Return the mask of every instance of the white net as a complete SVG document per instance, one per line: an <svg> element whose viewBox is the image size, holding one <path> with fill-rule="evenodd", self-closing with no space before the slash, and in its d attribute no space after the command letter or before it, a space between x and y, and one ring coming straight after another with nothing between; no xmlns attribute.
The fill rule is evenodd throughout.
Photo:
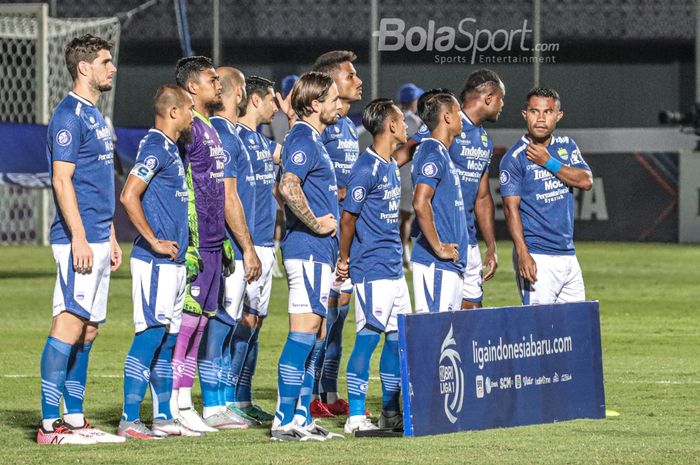
<svg viewBox="0 0 700 465"><path fill-rule="evenodd" d="M112 53L116 65L120 34L120 24L118 18L53 18L45 17L47 9L40 5L29 8L16 5L0 5L0 122L47 124L52 110L70 89L72 82L64 62L64 50L67 43L74 37L89 33L115 43ZM47 242L46 234L54 213L53 204L48 189L32 189L0 184L0 244ZM102 114L111 118L114 104L114 92L106 92L98 104Z"/></svg>

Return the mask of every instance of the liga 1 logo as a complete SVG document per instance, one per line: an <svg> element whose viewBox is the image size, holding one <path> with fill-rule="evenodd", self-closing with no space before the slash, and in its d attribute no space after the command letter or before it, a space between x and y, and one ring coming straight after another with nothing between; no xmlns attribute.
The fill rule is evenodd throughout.
<svg viewBox="0 0 700 465"><path fill-rule="evenodd" d="M452 324L442 344L439 362L439 373L440 395L442 395L444 400L444 409L447 419L452 423L456 423L457 418L463 407L464 393L464 375L461 365L461 358L457 350L457 344L454 338Z"/></svg>

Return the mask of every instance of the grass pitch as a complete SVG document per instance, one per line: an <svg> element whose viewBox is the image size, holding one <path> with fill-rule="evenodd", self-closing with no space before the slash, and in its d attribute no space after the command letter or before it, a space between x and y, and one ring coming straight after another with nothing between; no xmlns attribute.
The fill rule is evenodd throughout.
<svg viewBox="0 0 700 465"><path fill-rule="evenodd" d="M532 464L652 463L665 464L698 463L700 444L700 246L605 243L579 243L578 251L589 299L600 299L606 397L608 407L622 414L609 420L581 420L552 424L409 439L353 439L317 444L271 444L266 428L222 432L201 438L174 438L163 441L82 447L48 447L35 444L36 429L40 419L39 363L41 351L50 327L50 311L55 272L49 248L26 246L0 247L0 299L2 303L0 332L0 464L82 463L87 464L127 463L132 464L291 464L354 463L371 464L420 463ZM123 361L133 335L128 251L125 245L125 262L111 280L108 319L91 353L85 413L97 427L115 431L121 413ZM271 309L260 339L261 347L254 390L258 403L272 411L276 400L276 364L287 333L286 286L284 279L274 280ZM501 268L494 279L485 285L486 304L494 307L519 303L510 260L510 243L500 243ZM376 415L380 410L381 395L377 367L379 355L374 356L367 406ZM345 391L344 367L353 343L353 323L345 326L345 345L340 384L341 392ZM322 422L331 429L341 431L344 418ZM144 419L150 419L150 399L142 409ZM198 382L194 385L199 406Z"/></svg>

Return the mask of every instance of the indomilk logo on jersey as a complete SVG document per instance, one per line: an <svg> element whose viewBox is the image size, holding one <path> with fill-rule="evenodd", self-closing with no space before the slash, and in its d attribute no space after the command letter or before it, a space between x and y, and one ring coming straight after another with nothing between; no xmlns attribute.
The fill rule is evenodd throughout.
<svg viewBox="0 0 700 465"><path fill-rule="evenodd" d="M461 358L456 349L457 345L453 335L452 324L442 344L439 365L439 373L440 393L444 398L444 410L447 417L451 423L456 423L458 414L462 411L464 396L464 376L461 366Z"/></svg>

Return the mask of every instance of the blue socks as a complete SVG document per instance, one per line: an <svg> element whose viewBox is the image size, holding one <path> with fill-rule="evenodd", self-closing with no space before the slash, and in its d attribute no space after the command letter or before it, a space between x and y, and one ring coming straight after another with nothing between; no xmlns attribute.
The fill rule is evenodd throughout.
<svg viewBox="0 0 700 465"><path fill-rule="evenodd" d="M235 329L235 325L225 339L222 346L222 374L218 384L217 394L218 396L218 405L223 406L229 405L227 403L226 393L232 384L232 372L231 368L232 356L232 352L231 348L233 336Z"/></svg>
<svg viewBox="0 0 700 465"><path fill-rule="evenodd" d="M140 407L150 380L151 366L157 350L161 346L165 333L165 327L160 326L148 329L139 333L135 334L130 350L126 357L124 369L124 407L122 421L133 421L140 418Z"/></svg>
<svg viewBox="0 0 700 465"><path fill-rule="evenodd" d="M202 394L203 407L214 407L219 406L219 396L218 392L223 366L223 361L224 341L226 340L233 328L229 325L216 318L210 318L205 328L199 348L198 365L200 382Z"/></svg>
<svg viewBox="0 0 700 465"><path fill-rule="evenodd" d="M303 426L309 424L313 421L310 410L310 406L314 382L317 362L319 354L326 343L326 339L317 339L314 344L313 348L310 355L306 361L305 368L305 373L294 415L298 417L298 424Z"/></svg>
<svg viewBox="0 0 700 465"><path fill-rule="evenodd" d="M347 373L349 412L349 416L363 416L365 413L365 406L370 370L370 363L373 352L376 348L380 339L380 333L365 328L357 333L354 347L348 362Z"/></svg>
<svg viewBox="0 0 700 465"><path fill-rule="evenodd" d="M398 344L398 332L387 333L380 361L380 377L382 384L382 410L386 412L399 412L401 384L400 383L400 366Z"/></svg>
<svg viewBox="0 0 700 465"><path fill-rule="evenodd" d="M60 418L59 404L64 388L69 360L72 350L72 346L57 339L49 336L43 350L41 360L41 395L42 419L47 420L52 420Z"/></svg>
<svg viewBox="0 0 700 465"><path fill-rule="evenodd" d="M64 398L65 414L83 414L83 401L84 397L90 350L93 343L74 344L69 360L63 394Z"/></svg>
<svg viewBox="0 0 700 465"><path fill-rule="evenodd" d="M278 368L278 406L275 416L275 422L283 426L292 422L296 405L302 386L307 361L316 341L316 333L290 332L280 357Z"/></svg>
<svg viewBox="0 0 700 465"><path fill-rule="evenodd" d="M156 354L151 366L151 375L150 380L153 403L153 418L168 420L172 418L172 413L170 407L170 402L172 391L173 378L172 363L172 356L177 338L177 334L167 334Z"/></svg>
<svg viewBox="0 0 700 465"><path fill-rule="evenodd" d="M253 333L248 343L247 352L243 366L239 376L235 394L237 407L246 407L252 405L252 379L255 373L257 362L259 343L258 343L260 328L253 329Z"/></svg>
<svg viewBox="0 0 700 465"><path fill-rule="evenodd" d="M338 392L337 384L339 367L342 355L342 336L344 323L349 311L349 304L345 304L334 308L329 308L327 323L327 342L325 348L325 355L323 355L319 367L321 369L320 384L317 390L322 393L331 392Z"/></svg>
<svg viewBox="0 0 700 465"><path fill-rule="evenodd" d="M231 401L238 406L237 402L239 402L240 376L243 370L249 348L249 343L255 330L241 323L239 323L233 333L232 339L231 360L231 379L233 395Z"/></svg>

